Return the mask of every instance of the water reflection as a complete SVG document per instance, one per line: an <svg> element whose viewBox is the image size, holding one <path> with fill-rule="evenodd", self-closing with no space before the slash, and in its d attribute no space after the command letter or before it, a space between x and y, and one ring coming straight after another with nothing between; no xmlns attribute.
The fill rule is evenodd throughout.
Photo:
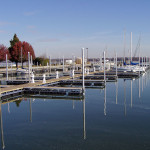
<svg viewBox="0 0 150 150"><path fill-rule="evenodd" d="M104 93L104 114L106 117L106 88L105 86Z"/></svg>
<svg viewBox="0 0 150 150"><path fill-rule="evenodd" d="M118 82L115 82L116 88L116 104L118 104Z"/></svg>
<svg viewBox="0 0 150 150"><path fill-rule="evenodd" d="M73 109L75 109L74 99L73 102Z"/></svg>
<svg viewBox="0 0 150 150"><path fill-rule="evenodd" d="M134 111L131 112L131 109L127 112L129 106L129 108L133 108L136 107L136 108L141 107L139 106L139 102L136 101L136 96L140 98L141 97L143 98L141 95L141 79L144 81L143 84L147 85L148 76L146 77L144 76L138 79L138 81L136 82L133 81L133 80L122 80L122 79L119 79L119 81L114 84L111 83L110 86L108 86L109 85L109 82L101 95L102 95L102 101L99 100L97 100L98 98L94 97L96 94L99 95L98 91L97 93L95 92L95 95L94 96L92 95L93 93L91 92L93 89L89 89L90 94L86 95L87 99L85 100L85 98L81 101L72 100L72 101L66 103L63 101L60 103L57 101L57 105L56 105L53 103L54 105L51 105L51 106L57 106L57 109L60 106L61 109L61 112L63 112L66 106L66 104L68 104L69 108L68 110L65 110L65 113L67 113L70 112L71 109L71 113L70 113L69 117L73 117L71 116L71 113L74 115L80 115L82 118L79 119L74 121L80 121L79 125L81 130L79 131L79 139L86 140L88 135L89 138L86 142L88 141L91 137L90 138L91 130L90 130L89 125L91 124L88 122L89 121L89 119L86 120L86 115L90 113L88 111L86 108L89 108L89 102L91 100L92 97L96 101L96 104L92 101L92 108L94 107L94 109L92 109L93 114L90 112L91 115L94 115L93 119L95 119L94 122L92 125L97 128L94 129L94 131L96 130L97 134L98 132L100 133L103 130L105 132L106 129L108 129L108 128L105 128L108 125L109 128L110 124L107 124L107 122L105 122L105 120L101 120L101 118L107 118L105 116L108 115L108 112L111 112L112 114L110 114L116 116L119 114L122 118L117 120L120 123L120 128L123 128L119 130L117 128L116 131L118 131L119 132L121 130L123 132L124 129L126 129L126 126L123 125L124 123L122 123L121 121L129 121L127 123L130 123L130 121L133 123L131 118L133 115L131 115L131 117L126 117L126 119L123 120L121 120L123 118L122 116L127 115L129 116L130 114L135 113L135 111L140 112L141 110L134 109ZM32 112L32 111L37 109L37 105L39 109L39 104L41 106L41 104L45 103L46 105L51 103L48 102L49 100L48 100L44 102L44 99L41 100L41 98L39 102L37 99L28 98L28 101L25 104L28 104L24 106L27 106L28 110L28 113L26 113L26 111L24 113L26 113L25 116L26 117L26 114L27 114L27 120L28 124L30 124L30 122L34 121L35 123L34 124L32 124L32 127L34 127L35 125L40 126L38 128L40 128L41 127L42 122L39 117L38 118L36 118L36 115L37 111ZM0 103L1 141L3 150L5 148L5 144L4 144L3 122L2 121L1 103ZM52 128L52 130L54 127L56 130L57 128L55 128L56 123L58 125L58 121L62 122L62 123L66 121L66 118L61 119L61 121L60 120L59 116L56 116L56 118L53 121L54 125L51 125ZM53 110L49 111L48 112L46 111L47 115L50 115L50 113L49 112L52 112L51 115L54 115L55 118L55 113L57 114L60 111L56 112L56 109L54 108ZM111 131L110 132L107 130L108 131L106 134L109 132L113 137L112 130L115 130L115 128L113 128L113 122L116 122L116 120L110 120L112 121ZM22 106L24 103L22 105L21 100L17 100L14 104L16 109L16 105L18 107L20 106L20 102ZM65 128L65 129L72 130L72 122L69 120L70 118L67 121L69 121L69 124L67 124L69 128ZM100 107L97 107L96 105L99 104L101 107L100 114L101 115L101 118L98 118L99 116L97 116L95 115L99 111ZM51 124L51 120L47 120L46 124L47 123L46 126L44 127L45 130L47 130L50 126L48 126L50 121L50 124ZM72 111L77 108L79 105L81 106L80 109L78 109L80 111L80 113L75 114L76 111ZM11 108L11 112L13 112L13 105L10 106L10 104L8 103L8 112L10 112L10 108ZM112 88L113 85L113 88L117 88L112 90L114 90L114 95L110 95L111 93L112 89L110 89L110 87ZM135 83L137 83L137 95L135 95ZM40 114L42 116L43 115L42 108L40 107L42 109L38 110L38 113L42 113ZM97 124L102 124L104 127L103 129L100 129L101 126L97 126ZM64 132L63 124L62 124L62 128L60 128L60 131L63 131L62 135ZM54 132L52 135L48 135L49 137L46 138L52 138L53 139L52 135L55 134ZM8 139L5 139L5 143L6 143L6 140L7 140L7 146L9 145ZM88 123L88 131L86 132L87 126L86 123ZM38 119L39 120L38 123L36 123L36 119ZM74 134L75 131L74 130L70 132ZM51 119L50 117L46 117L46 119ZM88 95L90 95L88 100ZM38 105L37 104L36 105L33 104L38 103ZM110 109L110 111L108 111L108 108ZM112 112L114 111L115 108L115 113ZM113 99L112 98L109 98L113 96ZM26 107L25 107L25 110L27 110ZM24 136L24 133L21 134ZM7 111L7 107L6 107L6 111ZM94 109L98 109L96 111ZM29 114L29 110L30 110L30 114ZM41 118L44 119L45 122L45 118ZM124 94L124 97L123 97L123 94ZM106 109L106 106L107 106L107 109ZM119 109L116 109L116 108L119 108ZM44 115L45 115L45 112L44 112ZM32 117L35 117L35 118L32 118ZM30 122L29 122L29 119L30 119ZM23 138L26 138L26 137L23 137ZM60 142L61 142L61 139L60 139ZM30 125L29 128L31 127ZM95 91L97 91L96 89ZM101 89L100 91L102 91ZM35 101L35 103L33 103ZM41 103L41 101L43 102ZM6 104L5 106L7 106ZM45 106L44 104L43 106ZM63 107L61 107L63 105ZM34 108L32 109L32 107ZM142 111L144 111L143 109ZM3 115L5 114L3 113ZM129 120L127 120L128 118ZM104 122L102 123L102 121ZM96 125L94 123L96 123ZM131 128L133 127L131 126ZM50 129L49 131L51 131ZM34 133L36 135L36 133ZM98 136L100 136L100 134ZM114 137L116 136L114 135ZM119 85L119 88L118 85ZM146 90L146 89L143 89ZM22 110L22 107L21 107ZM45 107L43 108L44 109ZM50 109L47 109L50 110ZM59 127L58 127L59 130ZM6 130L5 128L4 129ZM134 130L135 133L135 130ZM60 132L61 135L61 132ZM104 137L101 137L104 138ZM75 140L73 139L75 141L76 139ZM108 139L105 139L108 140ZM146 82L145 81L146 80ZM75 105L76 104L76 106ZM18 111L18 109L17 110ZM109 117L108 118L109 119ZM65 125L66 126L66 124ZM129 135L129 134L127 136Z"/></svg>
<svg viewBox="0 0 150 150"><path fill-rule="evenodd" d="M145 78L144 89L146 87L147 83L147 74L146 72Z"/></svg>
<svg viewBox="0 0 150 150"><path fill-rule="evenodd" d="M126 82L125 81L127 80L124 80L124 113L126 117Z"/></svg>
<svg viewBox="0 0 150 150"><path fill-rule="evenodd" d="M8 113L10 113L10 106L8 102Z"/></svg>
<svg viewBox="0 0 150 150"><path fill-rule="evenodd" d="M140 85L140 77L139 79L139 99L141 97L141 93L140 88L141 90Z"/></svg>
<svg viewBox="0 0 150 150"><path fill-rule="evenodd" d="M86 140L86 125L85 118L86 120L85 111L85 96L83 100L82 99L83 109L83 139ZM32 124L32 101L30 97L29 101L30 109L30 121ZM75 109L75 103L74 105L75 101L76 100L72 100L73 104L73 109Z"/></svg>
<svg viewBox="0 0 150 150"><path fill-rule="evenodd" d="M142 78L142 93L143 91L143 82L145 73L144 75L143 73Z"/></svg>
<svg viewBox="0 0 150 150"><path fill-rule="evenodd" d="M85 106L85 97L82 101L82 106L83 104L82 108L83 118L82 117L83 121L83 126L82 124L83 130L83 139L86 140L86 121ZM5 148L4 139L3 127L2 112L2 105L1 107L2 103L0 100L0 117L1 125L0 123L1 127L1 137L2 149L4 149ZM32 115L33 117L32 110L32 98L30 98L28 99L29 103L29 107L28 107L30 111L30 121L32 124ZM12 102L16 102L15 103L17 107L21 106L19 105L21 102L21 100L17 100ZM72 100L73 104L73 110L75 108L74 103L75 105L75 100ZM8 103L8 107L9 109L10 105L9 103L12 101L9 102L8 100L6 103ZM35 100L34 98L33 100ZM5 104L5 102L3 103Z"/></svg>
<svg viewBox="0 0 150 150"><path fill-rule="evenodd" d="M3 150L5 148L5 144L4 144L3 119L2 119L2 104L3 102L0 100L0 128L1 128L1 145ZM8 113L10 113L10 103L11 101L8 101L8 100L6 102L4 102L4 104L7 103L8 105L7 106L8 106ZM16 103L16 105L18 108L22 100L16 100L14 101ZM12 100L13 101L13 100Z"/></svg>
<svg viewBox="0 0 150 150"><path fill-rule="evenodd" d="M30 105L30 121L32 124L32 106L31 97L29 101Z"/></svg>
<svg viewBox="0 0 150 150"><path fill-rule="evenodd" d="M85 118L85 97L83 100L83 135L84 141L86 138L86 131Z"/></svg>
<svg viewBox="0 0 150 150"><path fill-rule="evenodd" d="M2 113L2 109L1 104L2 102L0 100L0 120L1 124L0 122L1 128L1 139L2 149L6 148L5 147L4 140L3 127Z"/></svg>
<svg viewBox="0 0 150 150"><path fill-rule="evenodd" d="M131 81L131 109L132 107L132 79Z"/></svg>
<svg viewBox="0 0 150 150"><path fill-rule="evenodd" d="M133 88L137 82L134 82L135 79L124 79L123 81L122 88L123 86L124 100L124 114L126 117L127 113L127 107L128 105L127 104L129 99L129 105L132 109L134 102L133 94L134 92L134 88ZM139 77L141 78L136 79L138 80L138 96L140 100L141 96L141 89L144 90L144 85L147 86L148 82L146 81L145 83L145 80L148 80L148 76L149 78L148 74L144 74L146 75ZM105 87L104 92L104 115L107 115L106 105L107 103L106 104L107 100L107 87ZM115 102L116 104L121 103L118 100L118 82L115 83L115 89L116 87L115 94ZM126 87L129 82L130 84L130 90L128 93L128 88ZM120 88L119 90L120 90L119 93L120 95L121 93L120 94L121 90ZM130 92L130 97L128 97L128 95ZM142 85L141 83L142 81Z"/></svg>
<svg viewBox="0 0 150 150"><path fill-rule="evenodd" d="M22 99L18 100L15 101L17 107L19 107L21 102L22 102ZM8 101L8 103L9 103L9 102Z"/></svg>

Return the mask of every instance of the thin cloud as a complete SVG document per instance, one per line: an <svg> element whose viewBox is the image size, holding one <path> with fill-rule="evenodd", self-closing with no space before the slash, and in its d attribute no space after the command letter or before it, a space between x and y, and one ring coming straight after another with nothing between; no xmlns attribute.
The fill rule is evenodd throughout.
<svg viewBox="0 0 150 150"><path fill-rule="evenodd" d="M35 29L35 26L31 25L27 26L28 29Z"/></svg>
<svg viewBox="0 0 150 150"><path fill-rule="evenodd" d="M72 35L68 33L62 33L64 34L60 34L60 36L67 37L71 37Z"/></svg>
<svg viewBox="0 0 150 150"><path fill-rule="evenodd" d="M96 40L101 39L107 39L105 40L112 38L121 38L124 36L120 35L122 34L114 31L104 31L102 32L97 32L92 34L92 35L81 38L80 40L94 40L98 39Z"/></svg>
<svg viewBox="0 0 150 150"><path fill-rule="evenodd" d="M110 35L117 33L114 31L103 31L101 32L96 32L95 35L104 35L102 36L107 35L105 36Z"/></svg>
<svg viewBox="0 0 150 150"><path fill-rule="evenodd" d="M24 16L32 16L37 14L37 11L31 11L27 12L24 12Z"/></svg>
<svg viewBox="0 0 150 150"><path fill-rule="evenodd" d="M34 35L38 33L38 31L36 30L28 30L28 32L34 34Z"/></svg>
<svg viewBox="0 0 150 150"><path fill-rule="evenodd" d="M53 38L46 38L42 39L38 39L37 42L43 42L47 43L52 42L59 42L60 40L61 39Z"/></svg>
<svg viewBox="0 0 150 150"><path fill-rule="evenodd" d="M32 34L34 34L34 35L38 33L37 29L36 31L36 26L32 25L28 25L27 27L27 31Z"/></svg>
<svg viewBox="0 0 150 150"><path fill-rule="evenodd" d="M10 22L0 21L0 26L11 25L16 25L16 23Z"/></svg>
<svg viewBox="0 0 150 150"><path fill-rule="evenodd" d="M5 33L5 31L4 30L0 30L0 33Z"/></svg>

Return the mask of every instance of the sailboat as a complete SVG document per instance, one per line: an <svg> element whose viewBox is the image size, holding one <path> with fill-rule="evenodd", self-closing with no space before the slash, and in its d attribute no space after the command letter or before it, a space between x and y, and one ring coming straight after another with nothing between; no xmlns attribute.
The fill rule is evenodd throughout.
<svg viewBox="0 0 150 150"><path fill-rule="evenodd" d="M125 62L125 55L124 58L124 65L122 66L118 66L117 69L118 72L145 72L146 70L146 68L142 66L139 65L140 61L139 63L133 63L132 60L132 31L131 33L131 41L130 45L131 43L130 48L130 58L131 56L130 60L130 64L128 66ZM113 67L115 68L111 68L114 70L116 70L116 67ZM125 47L124 49L124 55L125 53Z"/></svg>

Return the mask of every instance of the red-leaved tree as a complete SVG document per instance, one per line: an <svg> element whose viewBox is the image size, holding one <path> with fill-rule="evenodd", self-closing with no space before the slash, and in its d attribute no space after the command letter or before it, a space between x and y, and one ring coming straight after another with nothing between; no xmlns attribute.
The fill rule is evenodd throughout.
<svg viewBox="0 0 150 150"><path fill-rule="evenodd" d="M18 62L21 62L21 54L22 56L22 65L23 67L23 63L27 61L28 61L28 52L30 52L30 57L32 54L32 58L34 61L35 57L35 54L33 49L31 45L28 43L24 41L22 42L20 41L16 43L15 44L12 49L10 53L12 61L13 60L16 64L17 69L18 67ZM22 50L22 55L21 52L21 48Z"/></svg>
<svg viewBox="0 0 150 150"><path fill-rule="evenodd" d="M6 59L6 53L8 56L9 59L9 52L7 48L8 47L4 47L6 46L0 44L0 61L5 61Z"/></svg>

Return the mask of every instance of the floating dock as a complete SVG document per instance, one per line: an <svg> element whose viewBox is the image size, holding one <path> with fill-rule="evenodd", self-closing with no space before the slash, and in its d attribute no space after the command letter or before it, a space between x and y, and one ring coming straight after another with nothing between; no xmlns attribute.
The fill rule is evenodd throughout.
<svg viewBox="0 0 150 150"><path fill-rule="evenodd" d="M90 80L88 81L92 80L104 81L104 75L97 75L98 73L93 74L95 75L88 75L84 77L85 81L88 80ZM106 82L116 82L117 80L117 76L115 75L106 75ZM80 79L82 79L82 76L80 76Z"/></svg>
<svg viewBox="0 0 150 150"><path fill-rule="evenodd" d="M59 78L58 79L54 78L51 79L51 76L48 77L45 84L44 82L40 81L38 81L43 79L42 78L41 76L39 79L37 82L35 79L35 83L28 83L30 82L26 79L27 80L8 80L6 81L7 85L0 88L0 95L1 99L4 99L10 97L14 97L19 96L23 94L27 94L36 95L34 94L41 95L48 95L54 97L54 96L63 97L67 97L71 96L75 97L75 96L79 97L83 95L83 92L81 87L83 83L82 78L82 74L75 74L73 78L69 76L63 76ZM90 72L90 74L85 74L85 81L84 79L85 87L88 88L105 88L105 84L103 72ZM116 77L116 75L115 72L110 71L106 71L106 82L112 82L117 81L117 76L121 78L134 78L139 77L139 73L131 72L118 72ZM57 86L69 86L68 88L66 87L54 87ZM12 85L13 86L8 86L8 85ZM39 77L34 77L37 78ZM75 86L74 88L72 87Z"/></svg>
<svg viewBox="0 0 150 150"><path fill-rule="evenodd" d="M104 88L105 87L105 83L104 80L99 81L101 80L86 80L84 81L85 83L85 87L88 88ZM73 80L74 79L70 80L61 80L58 84L58 85L63 86L82 86L82 80L77 79Z"/></svg>
<svg viewBox="0 0 150 150"><path fill-rule="evenodd" d="M67 80L71 78L69 77L60 77L62 78L55 79L51 79L46 81L46 83L44 83L41 81L40 81L33 83L29 83L18 85L13 86L9 86L1 88L0 89L0 95L1 99L5 99L10 97L14 97L24 94L24 91L26 91L26 94L28 90L35 89L34 92L41 89L41 93L45 93L43 92L48 91L53 94L52 91L54 91L55 93L56 88L54 87L50 88L49 86L48 88L44 86L45 85L57 82L63 80ZM75 93L80 93L80 94L78 94L78 96L81 95L81 90L81 88L71 88L69 87L72 92L69 91L69 89L66 90L66 94L68 94L68 97L72 93L73 95L73 91L74 92L74 96L76 95ZM57 91L63 91L59 89L61 88L57 88ZM76 75L76 77L79 77L79 75ZM41 86L43 86L45 87L40 87ZM69 92L69 93L67 92L68 90ZM36 86L40 86L38 87ZM52 90L53 89L55 90ZM79 92L76 92L77 91ZM60 93L61 95L61 92Z"/></svg>
<svg viewBox="0 0 150 150"><path fill-rule="evenodd" d="M117 77L120 78L138 78L139 77L139 73L137 72L117 72ZM106 71L106 77L109 76L116 76L116 72L112 71ZM98 73L94 73L94 75L102 75L105 73L101 72L96 72Z"/></svg>
<svg viewBox="0 0 150 150"><path fill-rule="evenodd" d="M36 96L38 97L43 96L41 97L46 96L44 97L50 96L51 98L56 97L56 98L59 97L59 98L62 97L60 98L67 97L74 98L72 97L77 98L82 98L83 94L82 92L82 88L70 87L44 87L39 86L37 87L28 87L24 88L24 94L29 94L31 97L31 95L35 97Z"/></svg>

